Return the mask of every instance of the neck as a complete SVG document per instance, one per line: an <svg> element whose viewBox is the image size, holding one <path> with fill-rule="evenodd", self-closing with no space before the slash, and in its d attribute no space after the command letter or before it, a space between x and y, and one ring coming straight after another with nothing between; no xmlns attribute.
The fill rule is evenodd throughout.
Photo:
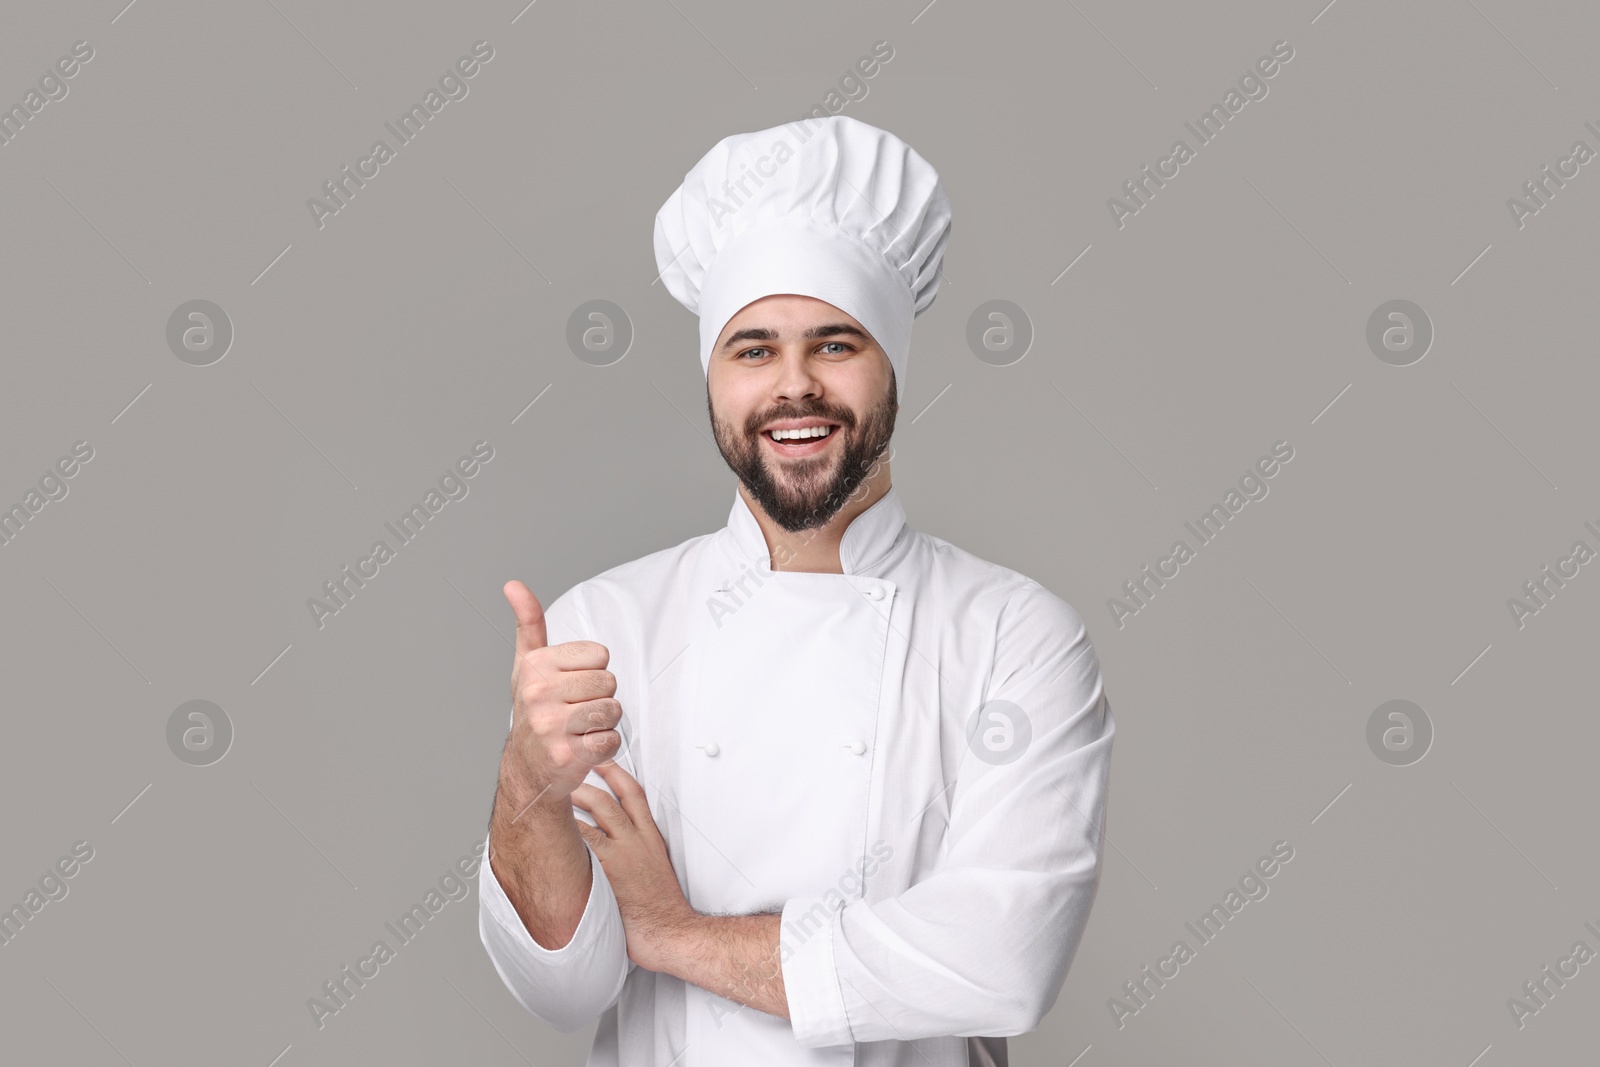
<svg viewBox="0 0 1600 1067"><path fill-rule="evenodd" d="M891 488L889 462L885 457L878 461L860 485L853 491L843 507L823 526L797 532L788 531L774 521L752 497L741 482L739 492L760 527L767 544L772 570L820 573L843 573L840 549L845 530L855 518L880 500Z"/></svg>

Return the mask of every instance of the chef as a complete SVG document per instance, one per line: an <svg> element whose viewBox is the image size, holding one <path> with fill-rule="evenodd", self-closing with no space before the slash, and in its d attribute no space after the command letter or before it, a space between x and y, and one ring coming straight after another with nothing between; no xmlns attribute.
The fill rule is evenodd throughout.
<svg viewBox="0 0 1600 1067"><path fill-rule="evenodd" d="M1099 879L1114 722L1083 618L1038 582L910 527L890 478L890 436L904 391L913 319L934 301L952 213L936 171L901 139L850 117L834 116L722 139L694 167L656 215L655 252L667 290L697 316L715 442L739 481L726 527L607 570L542 606L520 581L504 588L518 623L512 713L480 882L480 936L501 978L524 1008L563 1032L598 1020L590 1067L786 1067L792 1065L935 1067L1006 1064L1005 1036L1034 1030L1055 1002L1089 916Z"/></svg>

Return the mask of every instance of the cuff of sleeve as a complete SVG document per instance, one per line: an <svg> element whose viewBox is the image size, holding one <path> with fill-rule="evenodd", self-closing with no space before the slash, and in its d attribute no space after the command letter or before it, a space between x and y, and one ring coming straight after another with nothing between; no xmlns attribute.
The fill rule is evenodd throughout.
<svg viewBox="0 0 1600 1067"><path fill-rule="evenodd" d="M575 956L589 956L602 933L603 914L617 910L613 891L596 856L589 849L592 875L590 892L579 923L567 944L557 949L546 948L533 939L491 867L492 841L486 845L485 857L480 870L480 894L481 912L494 919L524 953L545 964L559 964Z"/></svg>
<svg viewBox="0 0 1600 1067"><path fill-rule="evenodd" d="M845 1006L834 955L834 936L839 913L820 897L788 899L782 911L780 934L780 958L791 1025L796 1043L807 1048L851 1044L854 1040Z"/></svg>

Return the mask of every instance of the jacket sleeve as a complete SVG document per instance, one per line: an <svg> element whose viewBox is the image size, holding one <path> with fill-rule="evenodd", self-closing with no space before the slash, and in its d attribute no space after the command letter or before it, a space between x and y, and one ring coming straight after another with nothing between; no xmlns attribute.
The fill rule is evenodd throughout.
<svg viewBox="0 0 1600 1067"><path fill-rule="evenodd" d="M779 953L795 1040L804 1047L943 1036L1011 1036L1035 1029L1057 998L1085 927L1098 886L1114 722L1084 621L1070 605L1030 579L1008 602L997 621L994 665L980 716L971 715L957 772L942 856L932 872L894 897L870 902L859 898L834 911L822 897L789 899L784 906Z"/></svg>
<svg viewBox="0 0 1600 1067"><path fill-rule="evenodd" d="M590 892L579 923L569 943L557 949L547 949L534 941L490 866L494 845L491 833L479 876L480 936L487 953L506 986L524 1008L561 1032L570 1032L590 1023L617 1001L625 979L635 965L627 955L624 930L615 896L601 864L590 850L592 878ZM578 639L598 639L580 601L580 585L556 600L545 611L550 645ZM589 771L586 782L610 793L609 787L596 771ZM575 815L592 826L595 821L587 812L575 807Z"/></svg>

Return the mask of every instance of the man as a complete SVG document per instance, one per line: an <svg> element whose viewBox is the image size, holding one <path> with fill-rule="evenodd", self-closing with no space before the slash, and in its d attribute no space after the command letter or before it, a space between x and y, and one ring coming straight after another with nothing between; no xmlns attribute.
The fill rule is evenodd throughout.
<svg viewBox="0 0 1600 1067"><path fill-rule="evenodd" d="M934 168L896 137L853 119L839 116L723 139L695 167L657 215L656 252L669 292L700 316L701 353L716 444L740 481L727 527L582 581L544 610L520 581L504 588L518 624L511 718L480 887L480 935L503 981L527 1009L562 1031L599 1019L590 1065L835 1065L949 1067L1006 1063L1005 1036L1033 1030L1056 1000L1097 892L1113 721L1084 623L1071 606L1032 580L910 528L891 482L888 447L904 384L912 320L933 301L950 223L949 203Z"/></svg>

